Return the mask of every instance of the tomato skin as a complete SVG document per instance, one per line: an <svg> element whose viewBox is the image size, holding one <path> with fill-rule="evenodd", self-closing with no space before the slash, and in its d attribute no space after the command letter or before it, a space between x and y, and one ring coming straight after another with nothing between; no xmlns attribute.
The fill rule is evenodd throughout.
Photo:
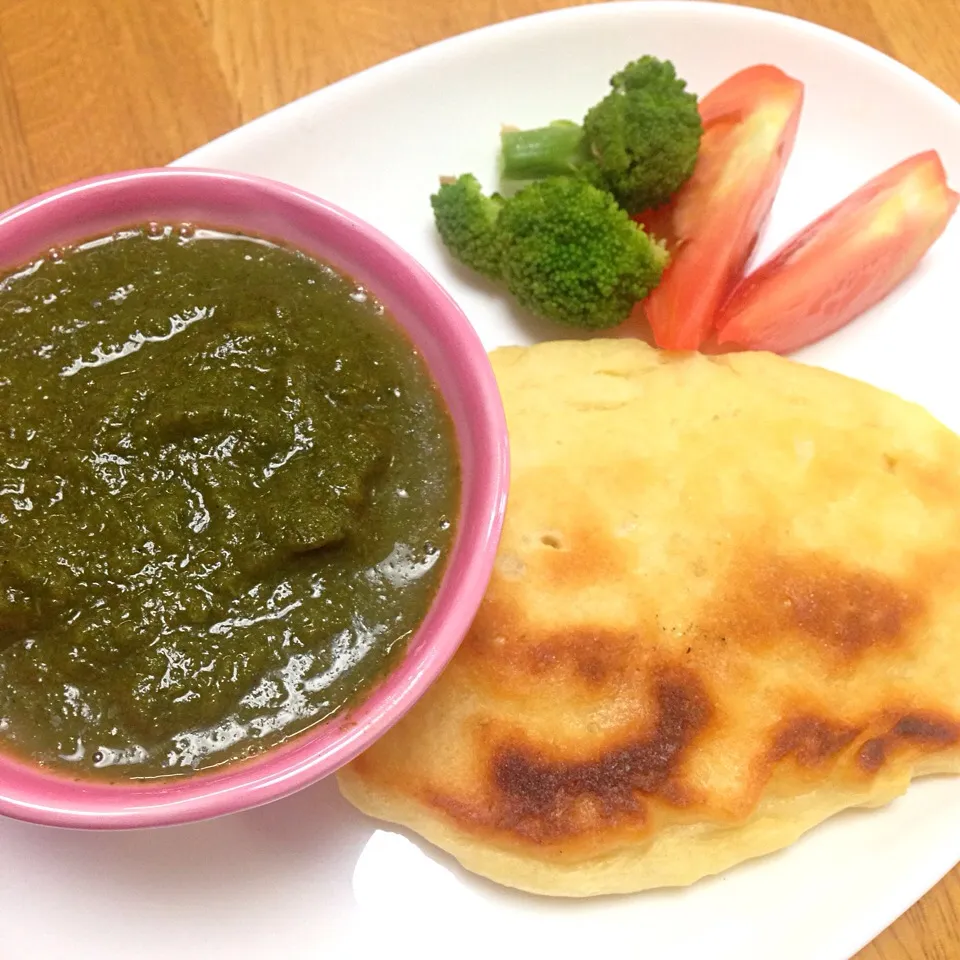
<svg viewBox="0 0 960 960"><path fill-rule="evenodd" d="M740 280L771 207L794 144L803 103L804 85L771 65L758 65L735 74L704 97L699 107L705 128L695 172L669 205L669 226L664 225L665 210L637 218L655 233L666 234L673 258L660 283L643 304L658 347L674 350L697 350L710 333L718 310Z"/></svg>
<svg viewBox="0 0 960 960"><path fill-rule="evenodd" d="M958 205L960 195L949 188L942 163L936 151L928 151L905 160L876 177L808 226L737 286L717 318L718 342L781 353L791 352L831 334L880 301L907 277L946 227Z"/></svg>

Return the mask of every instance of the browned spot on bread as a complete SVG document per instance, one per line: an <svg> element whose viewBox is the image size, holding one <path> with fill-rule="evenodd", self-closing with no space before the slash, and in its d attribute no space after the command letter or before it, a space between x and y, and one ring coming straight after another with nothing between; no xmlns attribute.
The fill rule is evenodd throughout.
<svg viewBox="0 0 960 960"><path fill-rule="evenodd" d="M800 764L806 766L818 766L833 757L852 742L859 732L859 728L849 724L833 721L820 717L809 715L791 719L776 733L769 757L775 763L791 755Z"/></svg>
<svg viewBox="0 0 960 960"><path fill-rule="evenodd" d="M733 566L729 582L722 582L714 610L708 610L702 625L706 631L762 647L798 639L846 659L854 658L873 648L897 646L923 611L923 585L906 578L901 582L875 571L845 566L832 558L813 553L790 557L768 556L747 551Z"/></svg>
<svg viewBox="0 0 960 960"><path fill-rule="evenodd" d="M880 737L878 738L872 738L864 742L859 751L857 759L860 767L867 772L873 772L880 768L885 760L886 750L884 738Z"/></svg>
<svg viewBox="0 0 960 960"><path fill-rule="evenodd" d="M539 685L546 679L565 682L565 691L571 692L579 687L596 692L607 686L620 684L628 675L632 676L647 657L636 630L619 630L600 627L568 627L559 632L536 630L526 623L509 601L501 601L489 594L458 654L459 662L483 671L491 685L517 692Z"/></svg>
<svg viewBox="0 0 960 960"><path fill-rule="evenodd" d="M874 573L835 569L782 570L783 577L772 582L772 599L780 600L787 617L809 636L849 653L858 652L868 647L896 640L902 633L905 621L918 605L892 581Z"/></svg>
<svg viewBox="0 0 960 960"><path fill-rule="evenodd" d="M631 650L636 644L633 637L608 630L570 630L563 636L547 638L530 646L512 650L513 659L523 661L517 665L535 675L542 675L549 672L562 672L591 686L598 686L613 678L622 675L628 664Z"/></svg>
<svg viewBox="0 0 960 960"><path fill-rule="evenodd" d="M869 773L877 772L892 752L907 746L923 752L939 749L953 745L960 739L960 724L950 718L931 712L915 712L901 717L893 724L885 735L867 740L858 751L857 762L861 769Z"/></svg>
<svg viewBox="0 0 960 960"><path fill-rule="evenodd" d="M537 676L547 672L552 672L558 665L558 655L556 647L549 645L540 645L533 648L529 651L528 663L531 674Z"/></svg>
<svg viewBox="0 0 960 960"><path fill-rule="evenodd" d="M713 708L698 676L676 667L664 670L655 683L657 715L652 732L587 759L557 760L523 740L503 741L496 747L489 762L493 804L490 814L493 826L538 842L571 836L583 828L585 817L609 819L615 812L641 822L646 818L643 798L657 795L671 803L681 796L669 783L684 753L709 722Z"/></svg>
<svg viewBox="0 0 960 960"><path fill-rule="evenodd" d="M596 523L563 532L563 549L541 549L534 555L528 557L529 564L539 570L546 583L565 591L588 588L594 583L628 575L636 560L634 549L629 544L609 535L602 526L602 520L598 517Z"/></svg>
<svg viewBox="0 0 960 960"><path fill-rule="evenodd" d="M957 723L947 718L930 713L919 713L904 716L895 724L890 733L893 739L916 741L940 745L950 745L957 741L960 730Z"/></svg>
<svg viewBox="0 0 960 960"><path fill-rule="evenodd" d="M579 674L589 685L601 685L608 677L610 664L601 651L593 652L581 649L577 654L576 661Z"/></svg>

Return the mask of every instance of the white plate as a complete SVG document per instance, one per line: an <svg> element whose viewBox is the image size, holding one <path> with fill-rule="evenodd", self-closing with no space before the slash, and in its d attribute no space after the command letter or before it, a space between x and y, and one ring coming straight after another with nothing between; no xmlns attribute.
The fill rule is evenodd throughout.
<svg viewBox="0 0 960 960"><path fill-rule="evenodd" d="M845 813L810 833L794 847L683 890L583 902L549 901L506 891L467 875L447 858L357 814L340 799L331 780L271 806L205 824L126 834L68 833L8 821L0 824L0 950L6 960L70 957L74 960L168 960L173 957L243 960L373 957L411 949L421 957L709 957L713 960L844 960L884 928L960 859L960 780L925 781L884 811ZM489 346L547 336L446 260L433 233L427 199L440 174L472 170L491 184L499 123L536 124L560 116L576 117L602 94L609 74L643 52L671 58L698 93L751 62L771 61L807 83L807 102L798 140L763 246L765 251L873 174L915 151L937 147L955 180L960 180L960 106L899 64L851 40L805 23L752 10L682 0L573 9L495 26L418 51L313 94L204 147L182 161L267 175L316 192L369 219L412 252L453 292ZM912 279L870 315L805 353L803 359L861 377L924 404L955 429L960 428L956 375L960 329L955 319L960 225L956 221Z"/></svg>

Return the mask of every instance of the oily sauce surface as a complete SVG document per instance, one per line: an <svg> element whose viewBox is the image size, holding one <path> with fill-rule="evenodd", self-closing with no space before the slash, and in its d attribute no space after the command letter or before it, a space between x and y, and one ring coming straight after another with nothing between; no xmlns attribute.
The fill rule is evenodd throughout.
<svg viewBox="0 0 960 960"><path fill-rule="evenodd" d="M258 752L351 704L382 674L424 615L441 576L456 517L459 475L452 424L420 356L378 303L355 283L305 255L252 238L152 225L115 234L39 260L0 282L0 746L42 763L115 778L184 773Z"/></svg>

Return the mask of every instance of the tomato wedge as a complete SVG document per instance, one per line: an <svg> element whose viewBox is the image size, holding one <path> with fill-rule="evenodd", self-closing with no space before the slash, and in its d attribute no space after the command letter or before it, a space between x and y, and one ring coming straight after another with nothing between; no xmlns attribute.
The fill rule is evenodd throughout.
<svg viewBox="0 0 960 960"><path fill-rule="evenodd" d="M737 287L718 318L718 341L748 348L785 353L814 342L844 326L892 291L912 270L945 229L960 200L960 196L948 187L942 162L935 151L927 151L902 162L869 182L797 235Z"/></svg>
<svg viewBox="0 0 960 960"><path fill-rule="evenodd" d="M705 129L695 171L670 204L670 228L665 231L674 256L660 283L643 304L658 346L675 350L697 350L711 330L717 311L740 279L772 204L794 144L803 100L803 85L773 66L758 65L735 74L703 98L699 108ZM659 228L652 222L648 226L655 234ZM650 221L663 218L658 210Z"/></svg>

